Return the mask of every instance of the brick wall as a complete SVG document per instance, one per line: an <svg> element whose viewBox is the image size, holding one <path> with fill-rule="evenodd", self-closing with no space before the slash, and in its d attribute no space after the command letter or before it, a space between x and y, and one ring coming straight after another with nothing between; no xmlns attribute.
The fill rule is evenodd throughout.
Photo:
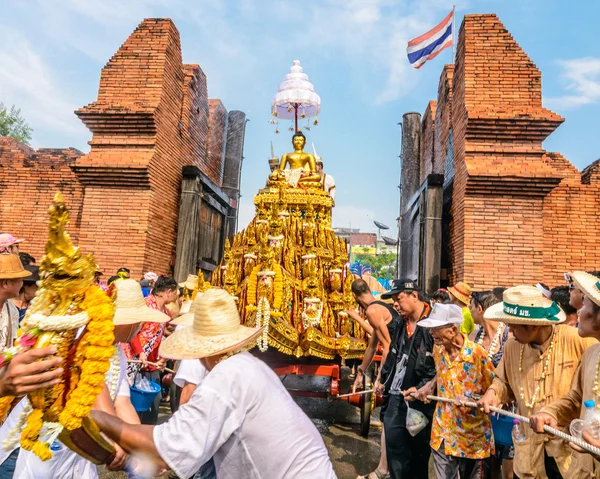
<svg viewBox="0 0 600 479"><path fill-rule="evenodd" d="M436 115L436 101L430 101L422 117L421 126L420 151L420 184L422 184L428 175L433 172L434 146L435 135L434 122Z"/></svg>
<svg viewBox="0 0 600 479"><path fill-rule="evenodd" d="M214 115L212 131L220 131L219 160L209 158L209 109L206 78L199 65L183 65L179 33L170 19L146 19L133 32L102 70L97 100L75 112L92 133L90 154L85 155L73 149L57 150L42 149L35 151L10 139L0 139L0 230L23 236L29 240L23 249L41 257L47 236L47 210L57 189L61 189L72 213L71 235L86 252L93 253L102 270L109 276L122 266L128 266L136 278L146 271L169 274L174 263L182 171L183 166L194 165L221 186L227 113L220 101L218 115Z"/></svg>
<svg viewBox="0 0 600 479"><path fill-rule="evenodd" d="M445 65L443 69L438 88L438 101L436 104L434 150L435 154L433 158L432 173L440 174L444 174L447 165L448 167L448 177L453 176L453 170L449 169L453 166L453 160L451 156L448 166L445 161L449 154L449 142L451 130L452 116L452 84L454 72L454 65Z"/></svg>
<svg viewBox="0 0 600 479"><path fill-rule="evenodd" d="M61 190L71 210L71 215L69 231L74 241L78 242L81 220L82 189L70 167L82 153L74 148L60 149L41 148L37 151L10 138L1 137L0 145L0 232L6 232L27 240L21 246L21 250L32 254L39 263L43 254L48 235L48 209L57 190Z"/></svg>
<svg viewBox="0 0 600 479"><path fill-rule="evenodd" d="M561 124L564 119L542 106L541 73L495 15L466 15L460 30L455 65L445 67L440 80L434 128L434 171L442 165L446 176L453 176L449 250L451 267L449 282L464 280L479 289L543 281L552 285L563 284L562 272L575 269L600 270L600 254L595 246L600 230L600 162L596 162L581 173L558 153L547 153L542 146L542 141ZM452 144L452 156L446 149Z"/></svg>

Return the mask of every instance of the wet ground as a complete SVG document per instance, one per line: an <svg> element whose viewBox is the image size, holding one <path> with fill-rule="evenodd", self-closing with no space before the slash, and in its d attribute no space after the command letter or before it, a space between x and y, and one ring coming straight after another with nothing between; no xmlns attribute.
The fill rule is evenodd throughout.
<svg viewBox="0 0 600 479"><path fill-rule="evenodd" d="M313 421L322 436L339 479L354 479L359 474L365 474L376 467L379 459L381 426L378 420L380 409L376 409L372 417L371 429L368 438L361 437L359 433L359 410L345 401L314 398L297 398L297 402ZM312 391L327 391L330 382L325 378L305 377L285 377L284 382L287 388L292 389ZM102 469L99 476L104 479L122 479L126 477L123 473L112 473ZM344 368L343 372L343 379L340 389L343 393L349 390L348 370ZM169 416L169 411L166 407L161 410L160 422L167 420Z"/></svg>

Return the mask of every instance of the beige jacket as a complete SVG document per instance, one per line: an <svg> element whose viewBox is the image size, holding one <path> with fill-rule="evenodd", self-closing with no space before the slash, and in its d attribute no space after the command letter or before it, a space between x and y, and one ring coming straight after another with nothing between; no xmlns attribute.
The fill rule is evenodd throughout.
<svg viewBox="0 0 600 479"><path fill-rule="evenodd" d="M553 349L551 353L545 377L541 378L546 356L549 352L551 337L542 346L540 351L529 344L522 345L512 337L506 342L502 359L496 370L496 376L491 387L501 402L505 403L516 400L518 404L518 414L528 417L569 392L582 356L587 347L597 342L593 339L584 339L579 336L576 328L564 325L558 325ZM515 442L514 470L520 479L547 479L544 464L544 449L550 457L554 458L563 476L568 478L567 472L571 462L572 449L561 439L545 434L536 434L530 427L522 427L526 439L520 443ZM538 385L540 386L535 403L531 409L526 406L531 400ZM558 422L559 429L567 430L568 422ZM521 351L523 351L522 364L522 373L519 370Z"/></svg>
<svg viewBox="0 0 600 479"><path fill-rule="evenodd" d="M584 418L585 410L582 403L587 400L594 400L597 404L600 399L593 391L597 365L600 358L600 344L596 343L585 351L582 357L570 390L566 395L546 406L541 410L556 418L558 423L567 424L578 417ZM594 459L592 455L579 453L574 451L572 455L573 459L568 473L565 477L572 479L600 478L600 462Z"/></svg>

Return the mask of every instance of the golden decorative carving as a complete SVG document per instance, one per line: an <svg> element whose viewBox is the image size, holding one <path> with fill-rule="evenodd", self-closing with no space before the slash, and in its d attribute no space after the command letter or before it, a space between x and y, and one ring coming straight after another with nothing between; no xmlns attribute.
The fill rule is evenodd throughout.
<svg viewBox="0 0 600 479"><path fill-rule="evenodd" d="M356 307L350 288L352 276L344 266L348 260L347 244L334 234L331 225L332 198L316 182L311 183L310 155L303 152L302 138L295 137L295 152L283 156L282 167L302 168L310 174L303 174L296 185L290 185L280 169L268 178L266 187L260 190L254 199L256 210L255 218L245 230L235 235L232 246L227 245L222 264L213 274L213 284L227 289L240 299L239 309L244 325L255 326L259 299L265 298L270 308L268 335L268 345L281 353L297 356L314 356L330 360L337 354L348 358L359 357L366 347L363 330L343 317L344 309ZM283 286L274 291L272 274L279 270ZM257 276L259 272L268 273Z"/></svg>

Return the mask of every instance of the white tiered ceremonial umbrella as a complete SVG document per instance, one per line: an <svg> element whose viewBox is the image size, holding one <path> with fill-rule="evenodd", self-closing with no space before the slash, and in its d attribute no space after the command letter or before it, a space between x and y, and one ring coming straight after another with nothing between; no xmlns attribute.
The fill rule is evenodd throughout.
<svg viewBox="0 0 600 479"><path fill-rule="evenodd" d="M298 118L307 118L316 117L320 111L320 96L315 92L313 84L308 80L308 75L304 73L299 61L295 60L288 74L286 75L284 80L279 86L278 91L274 96L272 100L272 115L280 119L293 119L295 122L295 131L298 131ZM318 125L318 121L316 118L313 124Z"/></svg>

